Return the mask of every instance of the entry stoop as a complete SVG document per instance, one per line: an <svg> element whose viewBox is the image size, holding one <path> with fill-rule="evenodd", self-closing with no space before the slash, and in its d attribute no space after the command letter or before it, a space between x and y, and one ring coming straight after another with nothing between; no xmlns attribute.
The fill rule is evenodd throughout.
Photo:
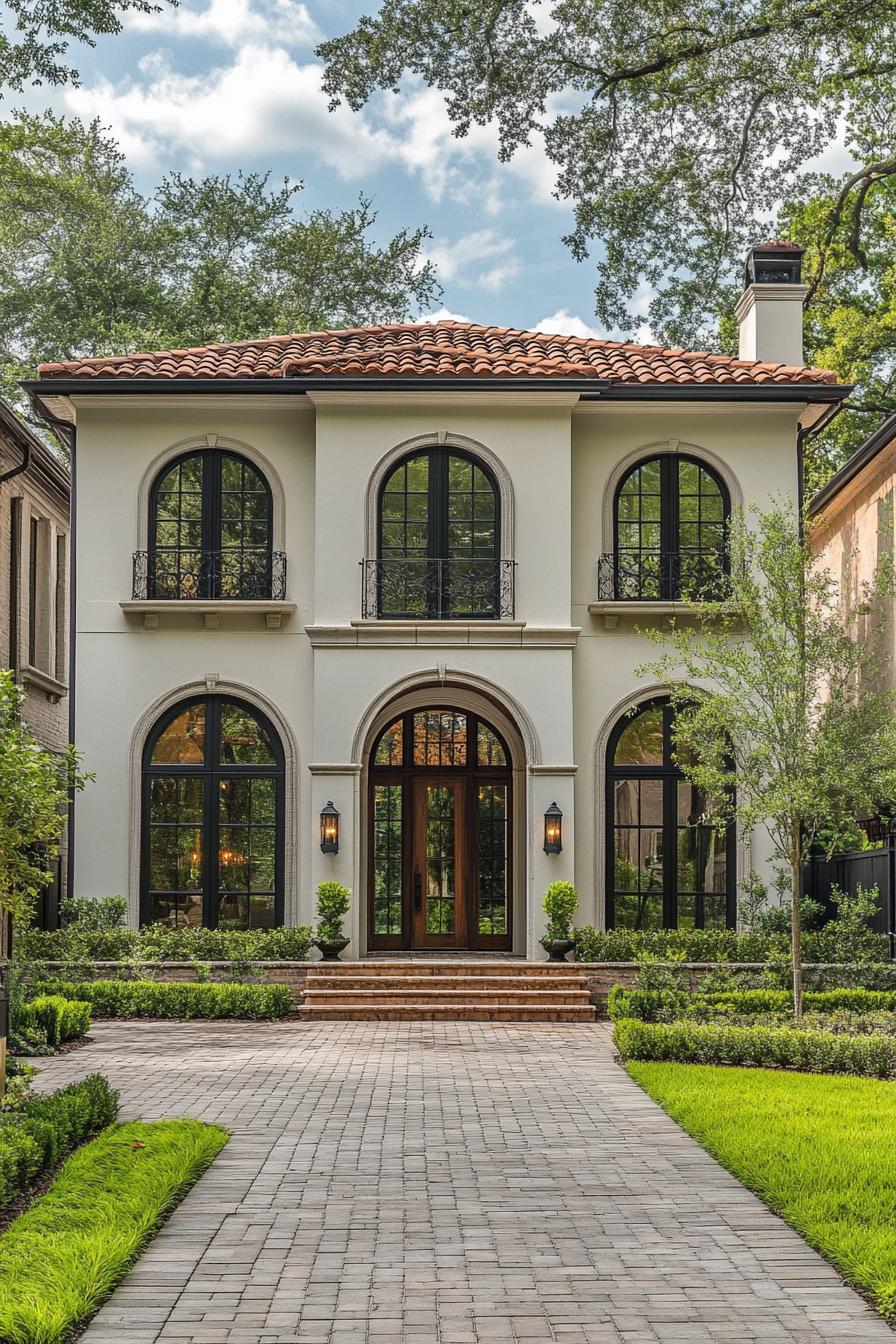
<svg viewBox="0 0 896 1344"><path fill-rule="evenodd" d="M408 960L316 964L307 971L301 1018L318 1020L561 1022L593 1022L596 1016L585 976L572 965L524 962Z"/></svg>

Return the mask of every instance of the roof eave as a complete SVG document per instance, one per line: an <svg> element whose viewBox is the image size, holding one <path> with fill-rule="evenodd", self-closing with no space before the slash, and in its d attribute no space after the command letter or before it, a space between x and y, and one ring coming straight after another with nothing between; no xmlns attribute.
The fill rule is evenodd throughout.
<svg viewBox="0 0 896 1344"><path fill-rule="evenodd" d="M887 418L865 441L811 500L808 506L809 516L817 516L884 450L896 439L896 412Z"/></svg>

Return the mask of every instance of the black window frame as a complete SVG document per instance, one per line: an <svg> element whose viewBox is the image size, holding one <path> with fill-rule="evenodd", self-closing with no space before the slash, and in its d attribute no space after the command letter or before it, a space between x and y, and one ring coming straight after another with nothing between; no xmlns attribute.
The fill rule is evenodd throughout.
<svg viewBox="0 0 896 1344"><path fill-rule="evenodd" d="M637 588L634 600L681 600L681 555L710 556L722 565L708 568L708 596L717 597L718 578L730 571L727 536L731 515L730 491L720 473L708 462L692 453L666 452L646 454L630 465L616 485L613 500L613 556L616 598L630 597L629 582L634 578ZM679 467L682 462L692 464L709 476L718 488L722 503L721 527L725 540L720 554L716 547L682 547L680 541L680 482ZM620 546L620 525L629 521L620 518L620 503L625 485L635 473L653 462L658 462L660 474L659 507L659 548L644 546L640 539L638 547ZM643 594L643 588L652 584L654 576L644 557L659 557L657 593ZM637 564L634 570L625 567Z"/></svg>
<svg viewBox="0 0 896 1344"><path fill-rule="evenodd" d="M615 927L616 794L615 782L625 779L662 781L662 868L663 928L678 928L678 836L677 785L687 777L674 759L674 711L668 697L654 697L638 705L635 711L623 714L613 728L607 744L605 766L605 919L607 929ZM663 708L663 759L661 765L616 765L615 760L616 750L623 733L639 715L656 708ZM732 821L725 829L726 883L726 928L735 929L737 925L737 850L736 827ZM706 928L701 904L695 906L695 928Z"/></svg>
<svg viewBox="0 0 896 1344"><path fill-rule="evenodd" d="M426 579L427 610L418 619L499 619L502 613L501 586L502 503L500 487L492 468L473 452L449 444L435 445L413 449L392 463L379 486L377 499L376 536L378 570L377 613L382 618L408 619L418 615L414 611L389 610L386 594L385 570L390 561L419 561L430 569ZM481 472L489 484L494 501L493 528L493 543L490 556L469 556L469 560L486 560L494 563L492 610L459 614L451 611L450 586L450 568L452 561L463 562L464 556L451 556L448 540L451 519L449 515L450 486L449 481L451 459L464 460ZM397 472L412 462L422 458L428 458L427 489L427 542L425 555L410 554L406 546L402 555L384 546L383 535L384 523L397 520L384 520L384 501L387 493L407 493L387 489ZM408 521L406 505L403 520Z"/></svg>
<svg viewBox="0 0 896 1344"><path fill-rule="evenodd" d="M255 705L237 696L212 693L187 697L168 708L156 721L144 744L141 775L140 886L140 925L161 922L153 919L149 881L151 822L151 779L164 777L203 778L203 783L202 927L217 929L221 893L218 869L219 833L218 795L217 784L221 778L272 778L276 779L274 927L282 926L284 919L285 824L285 755L280 735L268 716ZM221 711L224 705L233 705L250 713L259 723L269 738L275 758L275 764L241 764L221 763L219 759ZM204 760L202 764L153 763L152 757L160 738L173 721L190 707L205 704Z"/></svg>
<svg viewBox="0 0 896 1344"><path fill-rule="evenodd" d="M273 576L273 496L269 481L259 466L246 456L228 449L194 448L168 460L156 475L150 491L147 541L148 591L150 597L157 597L157 558L159 554L194 554L198 548L201 555L198 591L194 596L202 600L228 600L222 593L222 554L232 552L244 557L249 553L265 552L265 581L260 595L254 586L249 597L270 596ZM267 535L266 546L222 547L223 508L222 499L222 470L225 459L230 459L251 470L263 485L266 499L265 519ZM159 518L159 496L162 484L174 469L193 459L198 459L202 462L201 495L201 542L199 548L178 545L171 547L158 545L157 537ZM243 595L237 592L230 600L240 600ZM184 596L178 592L174 600Z"/></svg>

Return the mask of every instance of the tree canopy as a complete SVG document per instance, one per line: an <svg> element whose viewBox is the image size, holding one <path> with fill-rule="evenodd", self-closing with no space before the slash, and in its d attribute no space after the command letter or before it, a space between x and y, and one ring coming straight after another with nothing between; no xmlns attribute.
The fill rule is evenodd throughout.
<svg viewBox="0 0 896 1344"><path fill-rule="evenodd" d="M166 176L150 199L138 192L120 150L96 122L89 125L46 115L21 115L0 126L0 353L7 395L16 399L16 379L32 375L37 362L145 349L189 346L325 327L400 321L431 304L440 292L433 267L421 257L428 229L404 229L381 245L371 235L378 217L365 197L348 210L297 212L302 183L272 184L269 174L252 173L194 179L177 173Z"/></svg>
<svg viewBox="0 0 896 1344"><path fill-rule="evenodd" d="M456 134L463 137L474 123L498 125L503 159L540 134L557 172L557 194L571 201L575 224L566 241L579 260L599 244L594 310L606 326L629 332L645 318L663 342L732 350L733 327L725 322L740 289L740 263L748 245L779 233L805 245L811 292L808 359L838 363L841 374L863 384L855 404L867 408L842 421L831 450L835 455L873 427L867 418L896 407L893 181L896 176L896 4L889 0L697 0L683 8L663 0L486 0L384 0L375 17L363 17L352 32L321 45L329 94L359 109L378 89L397 89L406 74L443 91ZM645 283L656 295L642 312L635 311L635 297ZM819 170L820 155L852 166L827 175Z"/></svg>
<svg viewBox="0 0 896 1344"><path fill-rule="evenodd" d="M72 42L95 45L95 37L120 33L122 26L121 17L125 12L156 13L164 6L148 0L4 0L3 11L0 15L0 89L20 90L29 83L61 84L78 81L78 71L73 67L63 63ZM177 0L163 0L164 4L177 4Z"/></svg>

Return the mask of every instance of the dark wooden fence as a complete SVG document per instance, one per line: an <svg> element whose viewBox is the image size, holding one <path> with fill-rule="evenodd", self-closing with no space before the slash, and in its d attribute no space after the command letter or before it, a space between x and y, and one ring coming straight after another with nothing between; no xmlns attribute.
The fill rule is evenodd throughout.
<svg viewBox="0 0 896 1344"><path fill-rule="evenodd" d="M804 871L804 892L824 905L829 914L835 913L830 897L831 889L835 886L850 894L854 894L858 886L868 889L876 885L880 894L878 911L873 923L874 931L892 934L896 928L896 835L888 834L883 837L883 848L836 853L830 857L816 856L810 858Z"/></svg>

